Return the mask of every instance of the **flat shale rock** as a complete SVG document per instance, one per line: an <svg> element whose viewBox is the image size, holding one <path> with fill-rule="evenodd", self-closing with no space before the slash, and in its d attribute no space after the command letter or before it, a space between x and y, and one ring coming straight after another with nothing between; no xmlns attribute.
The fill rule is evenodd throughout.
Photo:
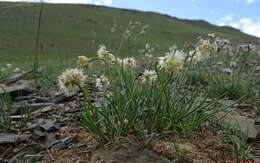
<svg viewBox="0 0 260 163"><path fill-rule="evenodd" d="M23 73L19 73L9 77L5 79L0 81L0 83L7 84L9 84L17 82L17 81L22 79L33 72L32 70L30 71L28 71Z"/></svg>
<svg viewBox="0 0 260 163"><path fill-rule="evenodd" d="M11 113L14 114L21 114L21 110L25 108L27 108L31 110L32 111L42 108L52 105L54 103L37 103L29 104L17 103L12 105L11 106Z"/></svg>
<svg viewBox="0 0 260 163"><path fill-rule="evenodd" d="M224 112L218 112L217 115L217 117L222 119L225 122L223 123L229 124L234 127L239 129L247 135L249 139L256 139L258 133L257 132L255 125L255 119L249 118L245 116L241 116L239 113L235 112L226 113Z"/></svg>
<svg viewBox="0 0 260 163"><path fill-rule="evenodd" d="M40 127L43 131L50 132L54 132L58 130L59 126L54 123L56 122L52 121L47 121L47 122L40 126Z"/></svg>
<svg viewBox="0 0 260 163"><path fill-rule="evenodd" d="M171 161L157 154L141 145L138 144L128 139L123 139L118 142L107 147L108 148L103 148L103 147L94 152L90 162L94 163L98 163L102 162L107 163L113 163L111 162L120 163L122 162L125 163L170 163Z"/></svg>
<svg viewBox="0 0 260 163"><path fill-rule="evenodd" d="M30 136L29 134L19 134L21 135L13 134L0 134L0 145L6 144L10 144L17 143L27 140Z"/></svg>
<svg viewBox="0 0 260 163"><path fill-rule="evenodd" d="M63 139L59 140L56 140L49 144L50 145L46 148L50 149L59 150L67 148L71 145L72 145L74 138L70 136Z"/></svg>
<svg viewBox="0 0 260 163"><path fill-rule="evenodd" d="M36 92L35 91L35 89L31 87L28 81L19 81L19 82L9 85L0 85L0 95L4 94L7 93L5 94L10 94L12 98L13 97L14 98L18 96L25 95L32 93Z"/></svg>
<svg viewBox="0 0 260 163"><path fill-rule="evenodd" d="M53 101L56 105L57 104L67 102L71 100L72 99L74 98L72 97L68 97L65 95L61 93L56 95L55 94Z"/></svg>

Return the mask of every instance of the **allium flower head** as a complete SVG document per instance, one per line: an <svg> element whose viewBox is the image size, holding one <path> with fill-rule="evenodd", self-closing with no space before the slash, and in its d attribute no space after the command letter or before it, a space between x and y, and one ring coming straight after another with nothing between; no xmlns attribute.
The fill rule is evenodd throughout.
<svg viewBox="0 0 260 163"><path fill-rule="evenodd" d="M153 57L152 54L148 53L145 53L145 57L148 58L152 58Z"/></svg>
<svg viewBox="0 0 260 163"><path fill-rule="evenodd" d="M111 28L111 33L117 32L116 31L117 24L114 24Z"/></svg>
<svg viewBox="0 0 260 163"><path fill-rule="evenodd" d="M17 69L16 67L13 71L14 73L18 73L22 70L21 69L17 67Z"/></svg>
<svg viewBox="0 0 260 163"><path fill-rule="evenodd" d="M87 68L91 65L90 60L88 57L84 56L78 56L78 63L81 69L82 68Z"/></svg>
<svg viewBox="0 0 260 163"><path fill-rule="evenodd" d="M191 60L192 57L192 62L199 62L203 60L203 57L201 53L196 51L197 50L191 50L193 51L189 51L189 53L187 61L190 62Z"/></svg>
<svg viewBox="0 0 260 163"><path fill-rule="evenodd" d="M136 60L134 58L128 57L126 58L124 58L122 62L123 62L123 67L126 68L132 68L136 67Z"/></svg>
<svg viewBox="0 0 260 163"><path fill-rule="evenodd" d="M123 34L124 37L127 38L131 37L132 33L129 29L126 29L126 30Z"/></svg>
<svg viewBox="0 0 260 163"><path fill-rule="evenodd" d="M109 88L110 84L110 83L107 77L103 75L100 76L100 77L96 79L96 87L100 89L101 90L105 90Z"/></svg>
<svg viewBox="0 0 260 163"><path fill-rule="evenodd" d="M182 69L184 64L184 58L185 60L184 55L185 55L183 51L177 50L176 47L171 47L169 52L168 53L167 52L165 57L159 57L159 66L161 69L165 69L167 71L171 72L175 70L177 70L177 71Z"/></svg>
<svg viewBox="0 0 260 163"><path fill-rule="evenodd" d="M102 56L106 54L107 52L108 54L108 52L105 45L100 45L100 46L97 52L97 55L101 57Z"/></svg>
<svg viewBox="0 0 260 163"><path fill-rule="evenodd" d="M12 64L8 64L10 63L6 64L6 66L9 70L10 69L12 68Z"/></svg>
<svg viewBox="0 0 260 163"><path fill-rule="evenodd" d="M82 87L84 87L85 82L86 78L86 77L81 69L74 68L76 69L69 69L62 73L58 78L58 85L60 89L61 90L68 96L72 96L76 94Z"/></svg>
<svg viewBox="0 0 260 163"><path fill-rule="evenodd" d="M219 38L215 38L213 45L213 49L216 51L220 51L220 50L229 48L230 46L229 45L230 41L226 39Z"/></svg>
<svg viewBox="0 0 260 163"><path fill-rule="evenodd" d="M128 124L129 121L126 119L124 119L124 123L127 124Z"/></svg>
<svg viewBox="0 0 260 163"><path fill-rule="evenodd" d="M155 82L158 78L158 76L156 72L157 71L151 70L145 70L141 77L140 76L141 83L151 83Z"/></svg>
<svg viewBox="0 0 260 163"><path fill-rule="evenodd" d="M213 46L210 42L209 40L205 40L201 39L199 45L196 49L197 53L201 53L203 55L208 55L213 48Z"/></svg>
<svg viewBox="0 0 260 163"><path fill-rule="evenodd" d="M150 47L151 49L150 44L146 43L145 48L146 49L150 49Z"/></svg>
<svg viewBox="0 0 260 163"><path fill-rule="evenodd" d="M122 59L117 57L115 60L115 63L119 65L120 66L122 66L123 62L123 60Z"/></svg>
<svg viewBox="0 0 260 163"><path fill-rule="evenodd" d="M146 32L143 28L140 32L141 36L142 35L146 34Z"/></svg>
<svg viewBox="0 0 260 163"><path fill-rule="evenodd" d="M3 67L0 69L1 74L2 73L3 73L7 71L7 68Z"/></svg>
<svg viewBox="0 0 260 163"><path fill-rule="evenodd" d="M252 51L256 51L256 44L252 43L248 43L244 44L240 44L238 47L238 49L244 51L245 52Z"/></svg>
<svg viewBox="0 0 260 163"><path fill-rule="evenodd" d="M101 45L97 52L98 57L105 60L107 63L111 63L111 64L115 62L115 58L113 54L112 54L108 51L107 51L105 46L103 45Z"/></svg>
<svg viewBox="0 0 260 163"><path fill-rule="evenodd" d="M216 34L214 33L212 33L207 35L211 38L215 38L216 36Z"/></svg>
<svg viewBox="0 0 260 163"><path fill-rule="evenodd" d="M135 21L136 26L137 25L141 25L143 23L140 21Z"/></svg>

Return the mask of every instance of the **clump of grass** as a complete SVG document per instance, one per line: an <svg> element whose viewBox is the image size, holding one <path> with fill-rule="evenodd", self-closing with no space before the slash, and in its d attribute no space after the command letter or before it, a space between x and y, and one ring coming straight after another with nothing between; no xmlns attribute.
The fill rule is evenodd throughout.
<svg viewBox="0 0 260 163"><path fill-rule="evenodd" d="M191 74L188 80L191 84L199 83L207 87L206 91L209 93L210 97L218 97L222 95L227 98L231 100L235 100L239 99L244 96L247 96L247 102L256 103L255 99L256 99L259 93L257 91L257 85L255 79L257 75L255 72L254 67L259 63L255 62L251 62L253 58L255 61L255 49L254 44L246 44L237 46L237 47L230 45L229 41L221 38L211 36L206 39L200 39L198 43L199 44L195 44L195 48L193 60L196 62L191 66L193 71L200 71L199 75Z"/></svg>
<svg viewBox="0 0 260 163"><path fill-rule="evenodd" d="M25 129L27 126L27 124L30 119L30 111L31 109L24 103L22 108L20 109L21 113L19 114L21 114L21 118L19 124L20 129Z"/></svg>
<svg viewBox="0 0 260 163"><path fill-rule="evenodd" d="M211 97L216 97L225 94L225 98L226 97L231 100L236 100L244 96L248 96L248 98L252 97L253 96L252 92L252 88L253 88L249 81L244 80L240 78L240 79L235 76L229 76L215 73L215 75L210 79L209 80L208 91Z"/></svg>
<svg viewBox="0 0 260 163"><path fill-rule="evenodd" d="M12 75L14 75L14 74L22 72L22 70L18 67L13 67L13 65L9 63L8 64L4 65L6 66L0 67L0 81L5 79Z"/></svg>
<svg viewBox="0 0 260 163"><path fill-rule="evenodd" d="M200 127L205 122L208 120L218 111L216 100L208 101L207 95L201 94L199 90L193 92L188 95L184 92L185 81L188 69L181 70L181 67L186 63L181 63L181 57L178 58L170 56L168 53L163 63L157 64L153 66L155 71L146 71L148 76L142 76L138 78L135 69L131 68L125 68L125 66L119 64L106 68L109 72L107 73L117 77L112 80L110 75L110 90L103 92L102 97L101 105L99 106L94 105L91 96L91 92L85 90L85 99L83 105L82 118L82 122L85 127L99 137L103 141L110 141L122 136L126 136L132 130L136 130L141 132L146 131L146 133L159 132L166 130L170 130L181 135L191 135L193 131ZM176 66L181 71L169 71ZM144 83L139 81L146 81L150 78L153 81ZM181 51L176 51L177 55L181 54Z"/></svg>
<svg viewBox="0 0 260 163"><path fill-rule="evenodd" d="M233 150L233 152L235 156L236 160L244 160L251 159L250 152L251 152L251 148L250 144L247 143L248 138L247 134L243 132L238 128L232 127L229 125L227 125L224 130L224 134L225 140L226 143L230 144Z"/></svg>
<svg viewBox="0 0 260 163"><path fill-rule="evenodd" d="M4 94L5 95L0 95L0 132L8 132L11 128L11 115L10 108L11 100L9 96ZM0 89L2 89L1 86Z"/></svg>
<svg viewBox="0 0 260 163"><path fill-rule="evenodd" d="M59 84L62 89L67 95L72 96L81 90L84 94L84 101L82 104L82 123L87 129L98 136L102 142L106 142L111 141L119 137L128 135L132 130L139 131L139 134L145 139L146 135L154 132L171 131L176 134L189 136L203 124L211 119L217 111L226 109L231 106L220 107L217 102L222 95L227 95L235 99L239 99L244 96L247 91L248 85L241 85L241 82L236 75L228 74L221 74L212 66L218 57L215 53L219 51L214 46L214 39L212 37L208 40L200 40L194 51L186 52L182 50L178 50L176 46L171 47L164 57L160 57L157 63L151 62L149 69L145 70L141 73L137 68L138 64L134 58L129 57L121 59L115 56L102 45L98 51L98 59L81 56L78 69L71 69L64 72L59 78ZM94 89L98 90L98 97L92 93L93 88L89 88L84 84L84 80L89 78L90 72L94 73L96 81L94 84ZM209 87L212 91L205 93L205 91L192 86L198 80L202 85L205 79ZM99 71L89 71L93 61L99 61L104 62L101 69L94 69ZM191 74L199 67L201 70L201 66L209 66L209 69L204 67L205 71L195 74ZM205 73L210 78L205 78L204 74ZM99 102L96 105L97 97ZM239 89L235 88L240 85Z"/></svg>
<svg viewBox="0 0 260 163"><path fill-rule="evenodd" d="M11 130L13 126L12 125L11 105L11 99L10 95L6 94L2 94L4 95L0 95L0 132L1 132L5 133L10 131ZM30 108L26 106L25 102L23 105L23 106L20 111L21 111L20 116L21 114L21 117L18 123L19 123L19 129L23 129L26 128L28 122L30 118ZM2 89L1 86L0 89Z"/></svg>

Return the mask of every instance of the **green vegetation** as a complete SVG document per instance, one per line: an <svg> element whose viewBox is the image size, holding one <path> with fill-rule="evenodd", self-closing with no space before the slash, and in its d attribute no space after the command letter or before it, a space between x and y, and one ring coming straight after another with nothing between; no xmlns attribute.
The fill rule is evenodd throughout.
<svg viewBox="0 0 260 163"><path fill-rule="evenodd" d="M248 138L247 134L246 134L239 129L241 128L235 128L228 125L226 127L225 125L224 133L225 141L232 146L232 147L236 160L244 160L249 159L253 156L250 156L251 146L247 143Z"/></svg>
<svg viewBox="0 0 260 163"><path fill-rule="evenodd" d="M193 132L209 119L217 112L225 108L218 107L217 100L212 100L211 102L207 102L208 97L202 94L200 96L199 91L195 91L189 96L183 96L182 91L182 87L184 83L186 68L183 72L175 74L157 70L156 75L158 82L149 84L149 82L140 84L140 81L136 80L136 73L132 70L125 70L124 68L115 66L115 69L107 67L110 71L107 75L114 74L108 79L113 81L111 87L111 94L107 94L104 92L103 99L100 106L95 106L90 99L90 95L86 92L83 114L83 122L84 126L97 135L103 140L113 140L121 136L127 136L130 130L134 129L140 131L146 130L149 134L153 132L161 132L165 130L170 130L177 134L191 136ZM115 76L119 78L115 81L110 78ZM173 79L172 76L176 76Z"/></svg>
<svg viewBox="0 0 260 163"><path fill-rule="evenodd" d="M10 130L11 126L11 119L10 106L11 100L9 96L5 95L1 95L0 98L0 133L3 132L8 132ZM0 88L1 90L1 86Z"/></svg>
<svg viewBox="0 0 260 163"><path fill-rule="evenodd" d="M175 137L192 138L196 132L200 132L220 123L213 120L220 117L215 113L225 112L239 102L244 102L254 106L260 105L259 96L259 71L260 57L256 43L238 44L242 42L255 42L259 39L231 28L214 26L202 21L191 21L179 19L160 14L87 5L57 5L43 4L43 12L39 14L40 5L27 3L1 3L0 21L4 24L0 26L0 57L0 82L9 77L29 68L34 70L35 75L26 78L35 80L34 87L38 89L38 94L53 93L49 90L59 90L55 93L67 96L68 100L77 99L72 103L79 106L80 124L98 138L101 143L112 142L121 137L126 137L133 132L147 145L154 134L171 133ZM221 124L224 138L227 144L231 145L234 155L237 160L249 158L250 148L247 141L248 137L239 130ZM5 92L0 98L0 132L7 132L13 128L11 110L12 100ZM29 108L26 102L20 111L21 117L19 124L19 129L26 128L27 122L31 120ZM177 142L173 141L171 145L179 160L184 160L185 156ZM228 106L222 103L225 99L232 100ZM213 130L219 133L219 127ZM0 89L6 86L0 84Z"/></svg>

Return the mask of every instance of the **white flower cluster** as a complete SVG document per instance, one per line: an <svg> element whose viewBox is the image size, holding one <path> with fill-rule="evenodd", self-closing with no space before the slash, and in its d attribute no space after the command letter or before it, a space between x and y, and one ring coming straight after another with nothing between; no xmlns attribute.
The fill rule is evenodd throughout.
<svg viewBox="0 0 260 163"><path fill-rule="evenodd" d="M171 48L170 46L169 52L165 54L167 55L164 57L159 57L159 65L160 69L163 69L170 72L175 71L181 70L183 68L184 62L184 57L185 55L183 51L177 50L176 46L172 46Z"/></svg>
<svg viewBox="0 0 260 163"><path fill-rule="evenodd" d="M157 81L158 77L157 73L155 72L157 71L151 70L145 70L141 77L140 78L141 83L147 83L151 84Z"/></svg>
<svg viewBox="0 0 260 163"><path fill-rule="evenodd" d="M189 53L188 57L188 61L191 61L192 58L192 62L199 62L208 57L209 57L210 53L215 49L213 44L210 42L216 37L214 33L212 34L208 34L209 38L211 39L207 40L209 39L203 39L201 38L198 42L197 46L196 46L195 50L191 50Z"/></svg>
<svg viewBox="0 0 260 163"><path fill-rule="evenodd" d="M152 46L148 43L147 42L144 48L144 49L139 50L140 53L145 54L143 55L147 58L152 58L153 57L152 53L154 52L154 48L152 47L150 47Z"/></svg>
<svg viewBox="0 0 260 163"><path fill-rule="evenodd" d="M114 55L108 51L107 50L105 45L100 45L100 47L97 52L98 57L105 60L106 62L111 64L115 62L116 59Z"/></svg>
<svg viewBox="0 0 260 163"><path fill-rule="evenodd" d="M146 31L148 27L149 29L149 25L144 25L141 30L140 33L142 35L146 34Z"/></svg>
<svg viewBox="0 0 260 163"><path fill-rule="evenodd" d="M111 31L110 29L111 33L112 33L116 32L117 28L116 30L117 26L117 24L115 24L111 27Z"/></svg>
<svg viewBox="0 0 260 163"><path fill-rule="evenodd" d="M123 34L124 37L127 38L131 37L132 33L130 29L127 28Z"/></svg>
<svg viewBox="0 0 260 163"><path fill-rule="evenodd" d="M21 72L21 69L19 67L13 68L13 65L9 63L8 64L7 63L5 67L1 67L0 69L0 73L3 74L17 73Z"/></svg>
<svg viewBox="0 0 260 163"><path fill-rule="evenodd" d="M80 67L81 68L89 68L91 65L90 60L91 59L85 56L78 56L78 64Z"/></svg>
<svg viewBox="0 0 260 163"><path fill-rule="evenodd" d="M202 53L199 55L209 55L211 51L212 49L213 51L213 46L209 40L207 40L201 39L199 42L199 44L196 48L196 53Z"/></svg>
<svg viewBox="0 0 260 163"><path fill-rule="evenodd" d="M125 57L122 61L123 63L123 67L126 68L135 68L136 66L136 60L134 58L128 57L126 59Z"/></svg>
<svg viewBox="0 0 260 163"><path fill-rule="evenodd" d="M120 58L116 58L113 54L106 50L106 47L103 45L101 45L97 52L98 57L105 60L107 63L112 64L118 64L119 66L123 66L125 68L132 68L136 67L136 60L134 58L130 57L125 58L121 59Z"/></svg>
<svg viewBox="0 0 260 163"><path fill-rule="evenodd" d="M76 94L80 89L84 87L85 83L86 77L81 69L80 69L74 68L76 69L68 69L61 74L58 78L58 85L60 89L61 90L68 96L72 96Z"/></svg>

